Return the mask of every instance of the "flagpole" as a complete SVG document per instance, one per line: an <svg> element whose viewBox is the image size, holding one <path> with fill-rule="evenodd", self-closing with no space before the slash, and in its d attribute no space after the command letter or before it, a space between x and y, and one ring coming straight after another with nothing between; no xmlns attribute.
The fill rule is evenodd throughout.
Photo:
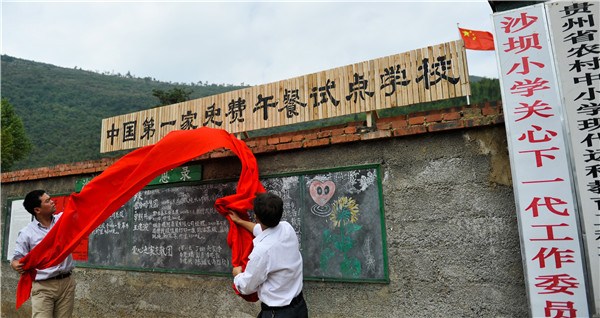
<svg viewBox="0 0 600 318"><path fill-rule="evenodd" d="M459 39L462 39L462 34L460 32L460 26L458 22L457 25L457 30L459 33ZM470 105L470 95L466 95L466 99L467 105ZM469 75L467 73L467 81L468 79L470 83ZM463 40L463 44L464 46L464 42Z"/></svg>

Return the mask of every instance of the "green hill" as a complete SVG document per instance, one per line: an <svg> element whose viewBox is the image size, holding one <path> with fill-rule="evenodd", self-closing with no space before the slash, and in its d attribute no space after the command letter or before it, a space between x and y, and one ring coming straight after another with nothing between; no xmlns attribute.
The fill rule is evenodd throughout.
<svg viewBox="0 0 600 318"><path fill-rule="evenodd" d="M7 98L23 121L26 131L34 146L33 150L29 157L16 163L11 170L74 162L112 156L118 156L124 153L99 154L101 119L109 117L134 112L156 106L159 100L151 94L153 89L168 90L178 87L193 91L190 97L194 99L243 88L242 86L207 84L184 84L160 82L148 77L144 78L137 78L130 75L120 75L100 74L79 69L72 69L1 55L1 90L2 98Z"/></svg>
<svg viewBox="0 0 600 318"><path fill-rule="evenodd" d="M125 114L157 106L159 101L152 93L153 88L167 91L177 87L192 91L191 98L194 99L239 89L244 86L222 85L203 83L192 84L170 83L157 81L150 77L138 78L129 74L124 75L104 74L78 69L72 69L1 55L1 90L2 98L7 98L23 121L26 132L33 145L32 153L27 158L15 163L12 170L75 162L123 155L126 151L103 154L99 153L101 119ZM472 92L471 102L476 103L487 100L495 101L500 99L499 80L470 76ZM464 104L464 98L393 109L379 116L387 116L394 115L398 112L409 112L456 106ZM282 131L311 128L313 124L319 126L327 123L305 123L300 127L281 127ZM337 118L334 123L348 119ZM351 116L354 121L360 116ZM279 130L273 130L268 133L279 132Z"/></svg>

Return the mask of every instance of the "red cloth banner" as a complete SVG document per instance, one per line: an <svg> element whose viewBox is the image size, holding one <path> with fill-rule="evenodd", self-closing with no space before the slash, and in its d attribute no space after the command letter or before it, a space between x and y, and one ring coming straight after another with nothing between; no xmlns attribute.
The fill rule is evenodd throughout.
<svg viewBox="0 0 600 318"><path fill-rule="evenodd" d="M459 31L463 40L465 44L465 49L478 50L495 50L494 41L492 33L485 31L479 31L460 28L459 27Z"/></svg>
<svg viewBox="0 0 600 318"><path fill-rule="evenodd" d="M73 250L72 255L74 260L79 261L88 261L88 239L86 235L80 242L77 247ZM52 199L55 203L56 210L55 214L65 211L65 206L68 201L69 195L64 195L62 196L52 196Z"/></svg>
<svg viewBox="0 0 600 318"><path fill-rule="evenodd" d="M255 195L266 191L259 180L259 173L255 157L245 143L223 130L204 127L193 130L180 130L169 133L156 144L140 148L124 156L87 184L80 193L71 194L66 204L63 215L42 241L21 260L27 273L21 275L17 288L16 305L18 309L30 296L32 284L36 274L36 269L43 269L59 264L77 247L79 243L153 179L163 173L215 149L226 148L235 153L241 161L241 172L235 194L217 199L215 203L216 210L228 219L230 226L227 241L232 250L232 265L245 267L252 248L252 234L232 222L228 215L228 210L234 210L243 218L248 219L247 210L252 209ZM254 295L242 295L247 301L256 301L258 296Z"/></svg>

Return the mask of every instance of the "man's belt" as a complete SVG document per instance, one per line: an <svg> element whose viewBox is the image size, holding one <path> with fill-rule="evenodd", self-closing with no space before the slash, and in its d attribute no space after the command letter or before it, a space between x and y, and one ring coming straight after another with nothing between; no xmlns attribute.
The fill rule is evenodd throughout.
<svg viewBox="0 0 600 318"><path fill-rule="evenodd" d="M304 300L302 290L299 295L298 295L292 299L291 303L285 306L276 307L274 306L268 306L267 304L263 303L261 303L261 309L264 310L277 310L286 309L296 305L302 301Z"/></svg>
<svg viewBox="0 0 600 318"><path fill-rule="evenodd" d="M59 279L63 279L68 277L71 276L71 272L66 272L68 273L62 273L58 275L49 278L38 280L35 281L45 281Z"/></svg>

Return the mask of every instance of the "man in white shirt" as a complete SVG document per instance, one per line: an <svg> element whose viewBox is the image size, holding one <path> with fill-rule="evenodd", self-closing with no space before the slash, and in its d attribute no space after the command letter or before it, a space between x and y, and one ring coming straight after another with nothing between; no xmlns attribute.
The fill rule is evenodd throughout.
<svg viewBox="0 0 600 318"><path fill-rule="evenodd" d="M308 309L302 293L303 281L303 263L299 248L298 238L292 226L287 222L281 220L283 212L283 202L281 198L271 193L258 194L254 202L254 212L257 223L243 220L234 212L229 212L232 221L253 233L255 237L253 241L254 247L249 257L248 263L243 273L241 266L233 267L234 284L240 293L245 295L257 292L262 304L258 317L294 317L303 318L308 317Z"/></svg>
<svg viewBox="0 0 600 318"><path fill-rule="evenodd" d="M37 270L36 277L32 287L31 301L32 305L32 317L71 317L73 311L76 282L70 274L74 267L72 256L70 254L63 262L55 266L44 269ZM46 235L62 215L62 213L55 215L56 207L50 196L43 190L34 190L27 194L23 203L26 210L34 216L34 220L21 230L18 234L15 249L11 263L11 267L20 274L24 273L20 259L30 252Z"/></svg>

